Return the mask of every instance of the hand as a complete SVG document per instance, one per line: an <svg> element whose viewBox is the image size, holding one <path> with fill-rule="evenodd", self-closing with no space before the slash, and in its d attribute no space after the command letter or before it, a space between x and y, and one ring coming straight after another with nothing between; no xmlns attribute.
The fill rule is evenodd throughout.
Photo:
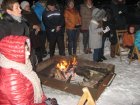
<svg viewBox="0 0 140 105"><path fill-rule="evenodd" d="M122 14L122 11L119 11L118 14Z"/></svg>
<svg viewBox="0 0 140 105"><path fill-rule="evenodd" d="M40 27L37 25L33 25L33 29L37 30L35 32L36 36L40 30Z"/></svg>
<svg viewBox="0 0 140 105"><path fill-rule="evenodd" d="M59 32L61 30L61 26L57 26L56 28L56 32Z"/></svg>

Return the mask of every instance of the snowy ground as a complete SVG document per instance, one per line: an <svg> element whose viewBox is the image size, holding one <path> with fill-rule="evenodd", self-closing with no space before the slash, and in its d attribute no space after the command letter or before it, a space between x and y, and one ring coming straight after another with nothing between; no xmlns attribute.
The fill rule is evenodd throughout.
<svg viewBox="0 0 140 105"><path fill-rule="evenodd" d="M122 62L121 62L119 57L114 58L110 58L108 49L106 49L106 57L109 59L103 62L106 63L110 63L115 65L115 72L117 75L110 86L107 88L105 90L97 101L96 100L96 105L140 105L140 64L137 60L132 62L129 66L128 61L128 60L126 56L123 56L123 58ZM73 95L68 93L57 90L49 87L43 86L43 90L44 90L47 97L55 97L58 101L59 105L77 105L78 102L80 98L80 96ZM79 56L83 58L92 60L92 55L87 55L80 53Z"/></svg>

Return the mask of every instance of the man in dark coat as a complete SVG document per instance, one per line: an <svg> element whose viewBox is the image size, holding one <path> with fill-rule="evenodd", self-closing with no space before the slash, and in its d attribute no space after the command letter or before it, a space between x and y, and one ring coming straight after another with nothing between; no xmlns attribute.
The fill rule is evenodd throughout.
<svg viewBox="0 0 140 105"><path fill-rule="evenodd" d="M29 28L30 35L29 35L31 42L31 46L34 51L35 49L35 53L37 57L38 63L42 61L42 53L41 49L42 51L41 46L40 31L40 25L41 23L34 12L30 7L30 5L28 1L22 1L20 5L21 5L22 10L22 14L25 19L27 20Z"/></svg>
<svg viewBox="0 0 140 105"><path fill-rule="evenodd" d="M125 0L112 0L110 8L112 9L114 18L115 18L116 29L125 29L127 25L126 22L127 8L125 4Z"/></svg>
<svg viewBox="0 0 140 105"><path fill-rule="evenodd" d="M44 10L43 16L42 16L44 24L45 24L46 30L48 36L49 46L50 53L50 57L54 56L55 49L56 43L57 43L59 51L59 55L65 55L64 39L64 18L60 11L60 9L59 11L56 7L56 1L54 0L48 0L47 3L47 8L45 12Z"/></svg>

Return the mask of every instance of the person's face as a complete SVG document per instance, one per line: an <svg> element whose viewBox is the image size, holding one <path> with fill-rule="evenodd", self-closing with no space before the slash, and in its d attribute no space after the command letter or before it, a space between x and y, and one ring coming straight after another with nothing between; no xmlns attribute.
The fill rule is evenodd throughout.
<svg viewBox="0 0 140 105"><path fill-rule="evenodd" d="M54 11L55 10L55 6L53 5L49 5L47 6L50 11Z"/></svg>
<svg viewBox="0 0 140 105"><path fill-rule="evenodd" d="M68 7L70 8L74 8L74 4L71 0L71 2L69 2Z"/></svg>
<svg viewBox="0 0 140 105"><path fill-rule="evenodd" d="M45 8L46 7L46 3L41 3L41 5Z"/></svg>
<svg viewBox="0 0 140 105"><path fill-rule="evenodd" d="M30 4L27 4L24 9L26 11L31 11L30 6Z"/></svg>
<svg viewBox="0 0 140 105"><path fill-rule="evenodd" d="M134 27L130 27L129 30L130 33L134 33L135 29Z"/></svg>
<svg viewBox="0 0 140 105"><path fill-rule="evenodd" d="M8 9L6 10L8 14L15 16L21 17L21 11L19 3L18 2L13 4L13 9L12 10Z"/></svg>

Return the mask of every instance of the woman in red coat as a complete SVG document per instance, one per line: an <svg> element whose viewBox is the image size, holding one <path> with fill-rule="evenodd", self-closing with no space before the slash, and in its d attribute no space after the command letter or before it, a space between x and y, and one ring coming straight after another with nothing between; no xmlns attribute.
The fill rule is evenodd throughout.
<svg viewBox="0 0 140 105"><path fill-rule="evenodd" d="M4 38L0 40L0 105L46 105L45 101L46 99L46 98L43 93L42 90L41 86L40 81L37 75L32 69L32 67L29 59L30 51L30 43L29 39L25 36L15 36L9 35L11 36L4 37Z"/></svg>

